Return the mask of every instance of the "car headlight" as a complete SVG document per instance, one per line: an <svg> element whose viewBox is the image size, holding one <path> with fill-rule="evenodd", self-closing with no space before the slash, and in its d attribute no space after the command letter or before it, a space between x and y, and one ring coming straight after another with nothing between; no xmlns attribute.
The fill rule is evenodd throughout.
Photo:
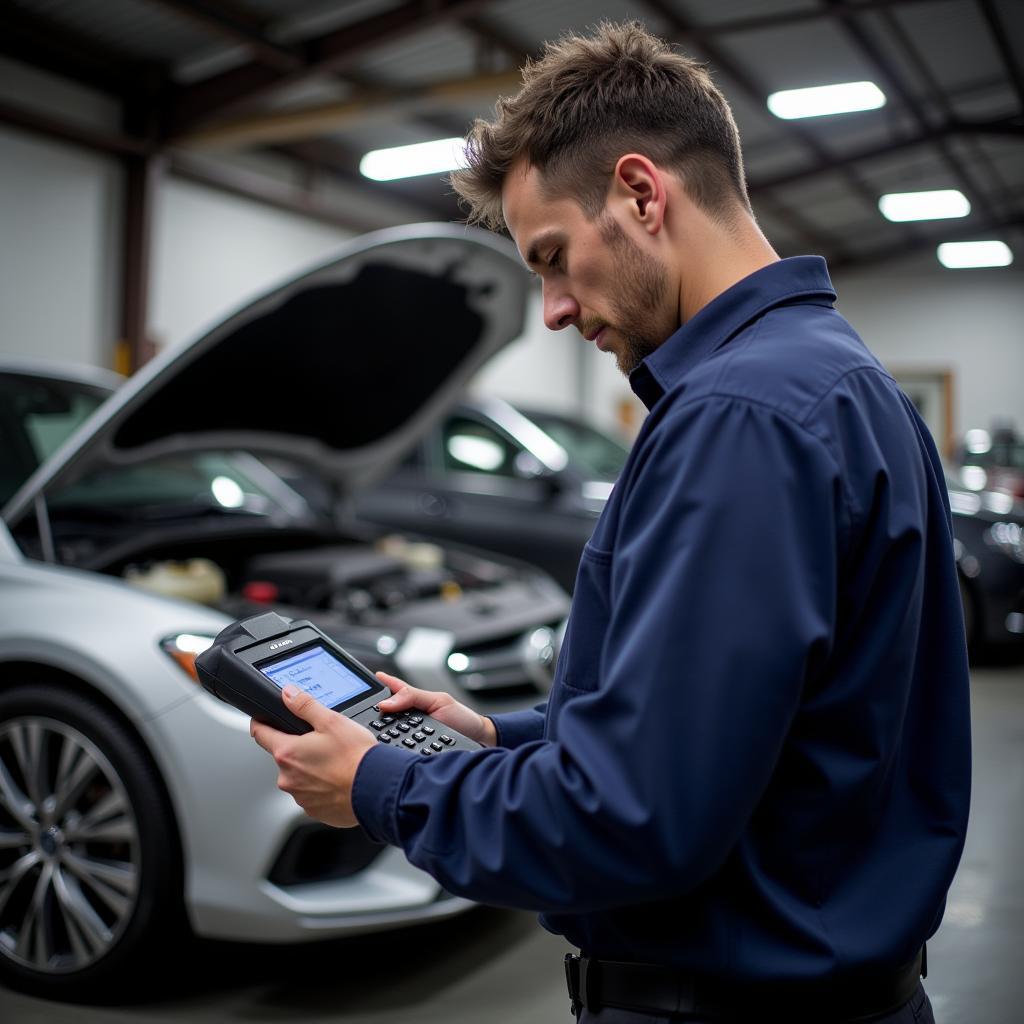
<svg viewBox="0 0 1024 1024"><path fill-rule="evenodd" d="M189 633L179 633L166 638L160 642L160 648L189 675L193 682L199 683L198 675L195 666L196 657L209 648L214 641L214 637L206 635Z"/></svg>
<svg viewBox="0 0 1024 1024"><path fill-rule="evenodd" d="M1024 563L1024 529L1017 523L998 522L992 525L985 536L989 544L1020 563Z"/></svg>

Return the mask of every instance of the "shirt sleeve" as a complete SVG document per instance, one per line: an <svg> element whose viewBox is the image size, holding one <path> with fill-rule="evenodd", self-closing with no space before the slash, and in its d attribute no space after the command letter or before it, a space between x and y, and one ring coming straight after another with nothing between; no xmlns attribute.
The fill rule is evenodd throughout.
<svg viewBox="0 0 1024 1024"><path fill-rule="evenodd" d="M541 739L543 734L547 706L545 701L528 710L493 715L489 716L495 726L499 747L514 748L528 742Z"/></svg>
<svg viewBox="0 0 1024 1024"><path fill-rule="evenodd" d="M772 775L804 689L828 658L836 613L837 566L844 513L838 469L826 446L799 424L757 404L713 398L670 409L638 449L622 493L608 573L608 612L596 634L573 640L600 646L593 679L574 678L572 694L557 710L556 740L532 740L507 749L449 753L426 762L397 758L398 751L371 750L357 775L353 799L357 816L372 835L400 845L411 861L433 875L451 892L485 902L550 912L588 912L682 894L716 872L737 842Z"/></svg>

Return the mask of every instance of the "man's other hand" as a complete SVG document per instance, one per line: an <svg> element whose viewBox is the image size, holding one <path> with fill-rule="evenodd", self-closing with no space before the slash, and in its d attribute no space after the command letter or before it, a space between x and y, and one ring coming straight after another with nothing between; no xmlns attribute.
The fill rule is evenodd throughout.
<svg viewBox="0 0 1024 1024"><path fill-rule="evenodd" d="M486 746L497 746L497 735L493 721L458 702L448 693L422 690L411 686L400 679L383 672L376 672L377 677L392 690L392 696L380 702L381 711L387 713L397 713L413 708L423 711L461 734Z"/></svg>

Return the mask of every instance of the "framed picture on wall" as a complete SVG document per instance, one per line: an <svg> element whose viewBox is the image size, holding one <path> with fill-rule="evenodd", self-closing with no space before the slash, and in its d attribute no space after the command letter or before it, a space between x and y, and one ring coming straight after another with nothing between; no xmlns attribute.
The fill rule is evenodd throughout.
<svg viewBox="0 0 1024 1024"><path fill-rule="evenodd" d="M947 368L888 367L890 372L913 403L929 428L937 446L942 454L950 457L955 447L955 428L953 420L953 372Z"/></svg>

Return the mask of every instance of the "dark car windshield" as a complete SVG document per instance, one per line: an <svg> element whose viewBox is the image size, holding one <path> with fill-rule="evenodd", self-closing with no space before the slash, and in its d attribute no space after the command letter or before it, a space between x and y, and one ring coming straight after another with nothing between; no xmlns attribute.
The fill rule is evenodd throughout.
<svg viewBox="0 0 1024 1024"><path fill-rule="evenodd" d="M88 418L110 393L107 389L78 381L56 380L25 373L0 372L0 505L6 503L31 474Z"/></svg>
<svg viewBox="0 0 1024 1024"><path fill-rule="evenodd" d="M53 553L58 562L84 566L127 543L142 543L144 539L189 531L196 538L241 522L308 527L314 518L306 501L252 454L240 451L222 452L193 452L150 459L136 465L105 467L90 472L70 484L52 489L47 495L47 519L52 535ZM35 516L25 516L11 529L20 547L30 557L47 557Z"/></svg>
<svg viewBox="0 0 1024 1024"><path fill-rule="evenodd" d="M124 519L184 518L206 512L297 515L305 511L305 502L261 462L245 452L192 452L152 459L138 465L106 467L48 495L48 507L54 521L82 514L97 518L108 516Z"/></svg>
<svg viewBox="0 0 1024 1024"><path fill-rule="evenodd" d="M525 414L563 448L582 474L593 480L614 481L619 475L628 455L628 448L600 431L584 423L549 413L531 412Z"/></svg>

